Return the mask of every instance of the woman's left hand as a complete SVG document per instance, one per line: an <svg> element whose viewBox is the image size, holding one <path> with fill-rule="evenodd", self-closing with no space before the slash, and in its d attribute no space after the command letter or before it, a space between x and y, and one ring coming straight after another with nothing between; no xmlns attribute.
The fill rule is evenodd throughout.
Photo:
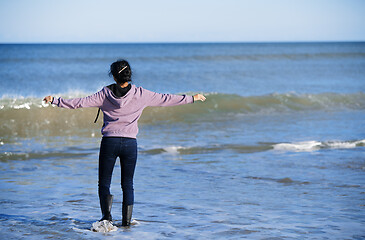
<svg viewBox="0 0 365 240"><path fill-rule="evenodd" d="M43 101L45 101L47 103L51 103L53 101L53 97L52 96L48 96L44 98Z"/></svg>

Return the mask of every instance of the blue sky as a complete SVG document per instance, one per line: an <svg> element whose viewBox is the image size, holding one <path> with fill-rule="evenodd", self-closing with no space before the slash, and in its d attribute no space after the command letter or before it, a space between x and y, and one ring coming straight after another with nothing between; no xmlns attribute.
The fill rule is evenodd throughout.
<svg viewBox="0 0 365 240"><path fill-rule="evenodd" d="M214 0L132 0L126 1L118 0L0 0L0 43L9 43L16 42L25 43L100 42L265 42L288 41L365 41L365 0L359 0Z"/></svg>

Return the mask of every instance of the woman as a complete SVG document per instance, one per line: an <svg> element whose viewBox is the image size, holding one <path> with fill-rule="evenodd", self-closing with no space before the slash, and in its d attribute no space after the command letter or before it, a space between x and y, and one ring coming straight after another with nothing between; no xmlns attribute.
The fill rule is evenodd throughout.
<svg viewBox="0 0 365 240"><path fill-rule="evenodd" d="M100 91L87 97L70 99L56 98L48 96L43 99L48 103L54 104L59 107L72 109L86 107L97 107L103 111L104 119L104 123L101 130L103 136L100 147L99 160L99 174L98 191L102 216L100 221L105 220L112 221L111 210L113 195L110 194L110 185L114 166L117 157L120 157L121 173L121 182L123 194L122 215L122 226L129 226L131 221L132 212L134 200L133 177L137 158L137 145L136 136L138 132L138 126L137 122L141 115L144 108L150 106L172 106L192 103L199 100L205 102L205 98L202 94L197 94L193 96L182 95L160 94L130 84L132 73L129 63L124 60L119 60L111 64L109 76L113 76L116 83L105 87Z"/></svg>

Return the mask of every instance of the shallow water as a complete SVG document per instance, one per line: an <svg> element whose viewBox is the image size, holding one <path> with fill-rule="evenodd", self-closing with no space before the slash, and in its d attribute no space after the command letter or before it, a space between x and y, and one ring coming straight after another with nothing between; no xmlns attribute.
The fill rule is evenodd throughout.
<svg viewBox="0 0 365 240"><path fill-rule="evenodd" d="M259 238L271 237L311 239L317 236L330 239L361 238L363 233L364 207L364 196L363 173L365 166L363 155L363 148L357 149L326 149L313 152L285 152L270 150L265 152L243 153L234 149L224 149L213 152L182 154L167 151L160 154L147 154L141 149L135 180L136 199L134 217L138 223L129 229L123 229L107 234L118 239L139 238L145 236L150 239L170 237L184 239L211 238L234 239L238 237ZM42 237L63 238L93 238L99 236L89 230L93 221L100 217L97 195L97 152L94 148L98 141L94 139L92 143L79 145L77 149L64 145L63 149L78 152L77 157L52 156L45 159L15 160L1 163L2 220L1 231L11 238L20 238L24 236L31 239ZM112 191L116 198L113 208L113 215L117 223L121 221L121 192L119 186L119 165L116 166L112 186ZM50 141L48 145L60 146L60 142Z"/></svg>
<svg viewBox="0 0 365 240"><path fill-rule="evenodd" d="M331 44L257 44L137 45L27 45L15 46L1 45L1 80L10 83L17 75L7 67L23 62L29 69L31 80L29 91L24 91L10 84L8 88L1 86L0 113L1 126L0 131L0 210L0 230L4 239L106 239L188 239L365 239L365 177L365 105L364 84L365 68L364 43ZM92 223L101 217L97 193L98 154L102 121L93 124L97 109L67 110L44 106L39 99L46 93L67 96L82 96L97 90L102 85L94 74L87 75L90 85L75 84L76 92L68 90L80 74L80 66L87 63L100 72L113 60L116 51L129 57L135 64L136 83L159 91L176 93L202 90L207 86L207 102L173 108L147 108L141 120L138 138L139 154L135 176L135 203L133 217L135 224L129 228L119 227L117 232L97 233L90 231ZM118 162L114 171L111 190L115 197L112 212L116 225L121 222L120 166ZM60 74L58 64L65 74L63 84L47 88L35 80L38 75L50 76ZM163 86L155 87L143 79L151 67L159 69ZM223 78L229 83L233 78L242 84L221 86L210 71L215 64L223 64L214 74ZM187 64L187 75L180 75L183 61ZM189 78L203 73L208 73L199 81ZM25 49L28 55L23 55L13 48ZM180 85L181 81L187 81L190 88ZM175 82L167 80L176 75ZM101 76L108 83L104 72Z"/></svg>

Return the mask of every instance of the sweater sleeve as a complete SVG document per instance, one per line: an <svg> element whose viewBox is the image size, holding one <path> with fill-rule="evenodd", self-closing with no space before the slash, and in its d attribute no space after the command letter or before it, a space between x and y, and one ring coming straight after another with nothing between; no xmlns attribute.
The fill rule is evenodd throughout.
<svg viewBox="0 0 365 240"><path fill-rule="evenodd" d="M102 105L105 98L105 94L103 90L100 91L92 95L82 98L64 99L61 97L57 98L59 99L54 98L52 104L54 104L58 106L58 107L72 109L90 107L99 107Z"/></svg>
<svg viewBox="0 0 365 240"><path fill-rule="evenodd" d="M147 106L173 106L186 104L193 103L194 101L193 96L183 95L163 94L157 93L147 90L144 89L144 95Z"/></svg>

